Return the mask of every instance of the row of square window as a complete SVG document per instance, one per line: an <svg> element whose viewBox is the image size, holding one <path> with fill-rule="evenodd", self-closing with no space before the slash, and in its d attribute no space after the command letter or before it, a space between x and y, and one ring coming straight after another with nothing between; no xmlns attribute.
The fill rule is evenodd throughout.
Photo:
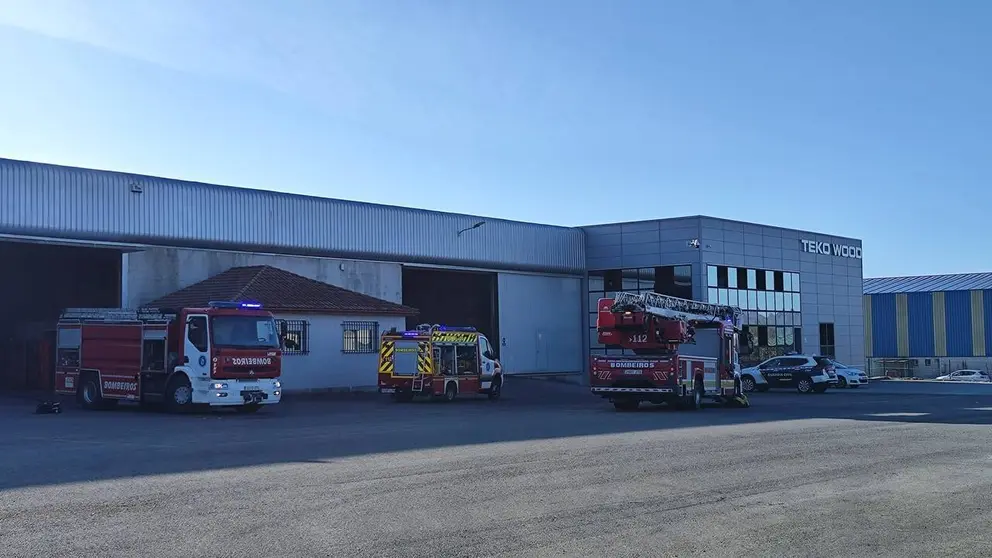
<svg viewBox="0 0 992 558"><path fill-rule="evenodd" d="M764 347L795 347L797 343L801 345L802 336L800 327L759 326L755 325L750 325L743 328L745 333L750 336L751 341L755 346Z"/></svg>
<svg viewBox="0 0 992 558"><path fill-rule="evenodd" d="M676 266L660 266L652 268L641 268L602 270L594 270L589 272L589 291L600 291L657 292L685 298L692 298L692 265L678 265Z"/></svg>
<svg viewBox="0 0 992 558"><path fill-rule="evenodd" d="M802 321L801 312L779 312L757 311L745 311L742 315L742 323L748 325L766 325L789 326L802 326ZM598 316L596 312L589 313L589 327L595 329Z"/></svg>
<svg viewBox="0 0 992 558"><path fill-rule="evenodd" d="M709 303L724 304L738 307L744 310L773 311L782 311L789 312L801 310L801 298L800 293L758 291L746 290L709 288L707 292L707 299Z"/></svg>
<svg viewBox="0 0 992 558"><path fill-rule="evenodd" d="M802 342L801 328L802 322L797 314L779 314L774 321L770 314L767 321L761 320L744 325L744 332L750 334L752 342L755 346L768 347L781 347L797 345ZM599 333L596 329L595 320L595 315L590 315L592 324L589 328L589 347L602 347L599 341ZM798 335L799 342L795 341Z"/></svg>
<svg viewBox="0 0 992 558"><path fill-rule="evenodd" d="M762 270L724 266L711 266L707 266L707 286L716 288L745 289L764 291L787 292L800 292L800 278L799 273L794 272Z"/></svg>

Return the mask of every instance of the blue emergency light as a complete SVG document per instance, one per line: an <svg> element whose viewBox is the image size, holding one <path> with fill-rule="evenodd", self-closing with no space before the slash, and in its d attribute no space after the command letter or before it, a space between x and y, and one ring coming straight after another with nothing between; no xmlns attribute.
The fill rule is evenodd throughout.
<svg viewBox="0 0 992 558"><path fill-rule="evenodd" d="M417 331L404 331L403 334L404 337L415 337L419 335L421 335L421 333Z"/></svg>
<svg viewBox="0 0 992 558"><path fill-rule="evenodd" d="M259 309L263 307L260 303L248 302L219 301L210 301L208 304L209 307L216 308L239 309L237 308L250 309Z"/></svg>

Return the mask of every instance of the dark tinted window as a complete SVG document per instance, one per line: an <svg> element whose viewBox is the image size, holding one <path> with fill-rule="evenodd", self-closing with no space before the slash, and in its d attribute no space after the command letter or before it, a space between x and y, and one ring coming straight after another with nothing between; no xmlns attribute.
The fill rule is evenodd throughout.
<svg viewBox="0 0 992 558"><path fill-rule="evenodd" d="M606 291L618 291L622 289L622 270L616 269L618 270L608 270L604 272L604 285Z"/></svg>
<svg viewBox="0 0 992 558"><path fill-rule="evenodd" d="M655 268L655 292L672 296L688 299L693 299L692 286L692 266L665 266ZM726 279L726 273L723 278Z"/></svg>
<svg viewBox="0 0 992 558"><path fill-rule="evenodd" d="M737 284L738 288L742 289L749 288L755 288L749 284L748 277L750 269L742 268L737 268Z"/></svg>
<svg viewBox="0 0 992 558"><path fill-rule="evenodd" d="M774 283L774 291L781 292L785 290L784 285L784 276L783 272L779 271L775 271L773 275Z"/></svg>

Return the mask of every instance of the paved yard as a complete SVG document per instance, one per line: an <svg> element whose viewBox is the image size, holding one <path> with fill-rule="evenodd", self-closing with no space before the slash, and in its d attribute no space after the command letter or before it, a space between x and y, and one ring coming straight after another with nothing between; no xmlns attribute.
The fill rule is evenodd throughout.
<svg viewBox="0 0 992 558"><path fill-rule="evenodd" d="M785 392L754 395L751 410L709 409L693 413L654 409L622 414L575 386L520 380L510 384L504 401L396 404L381 400L297 401L247 417L231 413L173 416L144 411L83 412L70 407L61 415L35 416L24 401L0 400L0 556L576 556L990 556L992 546L992 397L904 395L857 390L805 396Z"/></svg>

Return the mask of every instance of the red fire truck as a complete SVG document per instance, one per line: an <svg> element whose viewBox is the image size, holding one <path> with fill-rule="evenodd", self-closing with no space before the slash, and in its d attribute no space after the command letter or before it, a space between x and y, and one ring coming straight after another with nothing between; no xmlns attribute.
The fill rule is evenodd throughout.
<svg viewBox="0 0 992 558"><path fill-rule="evenodd" d="M650 403L665 403L684 408L699 409L706 398L730 406L749 406L748 400L741 390L739 356L741 349L747 352L747 346L741 347L740 308L705 303L654 293L641 294L620 292L613 298L601 298L598 302L597 330L599 342L609 347L626 349L635 354L628 356L590 356L590 384L592 393L611 400L617 410L635 410L643 400Z"/></svg>
<svg viewBox="0 0 992 558"><path fill-rule="evenodd" d="M437 325L423 324L415 330L405 331L391 330L383 333L381 338L378 375L379 379L379 392L391 394L396 401L408 401L419 395L441 396L449 402L460 395L485 395L491 400L498 400L502 392L504 377L501 366L488 339L473 327L448 327Z"/></svg>
<svg viewBox="0 0 992 558"><path fill-rule="evenodd" d="M140 403L164 403L170 410L179 411L198 405L233 407L242 412L254 412L264 405L277 404L281 398L281 339L273 315L254 303L210 302L206 308L186 308L182 310L79 308L64 310L57 325L55 391L60 394L75 395L84 408L109 408L121 401Z"/></svg>

